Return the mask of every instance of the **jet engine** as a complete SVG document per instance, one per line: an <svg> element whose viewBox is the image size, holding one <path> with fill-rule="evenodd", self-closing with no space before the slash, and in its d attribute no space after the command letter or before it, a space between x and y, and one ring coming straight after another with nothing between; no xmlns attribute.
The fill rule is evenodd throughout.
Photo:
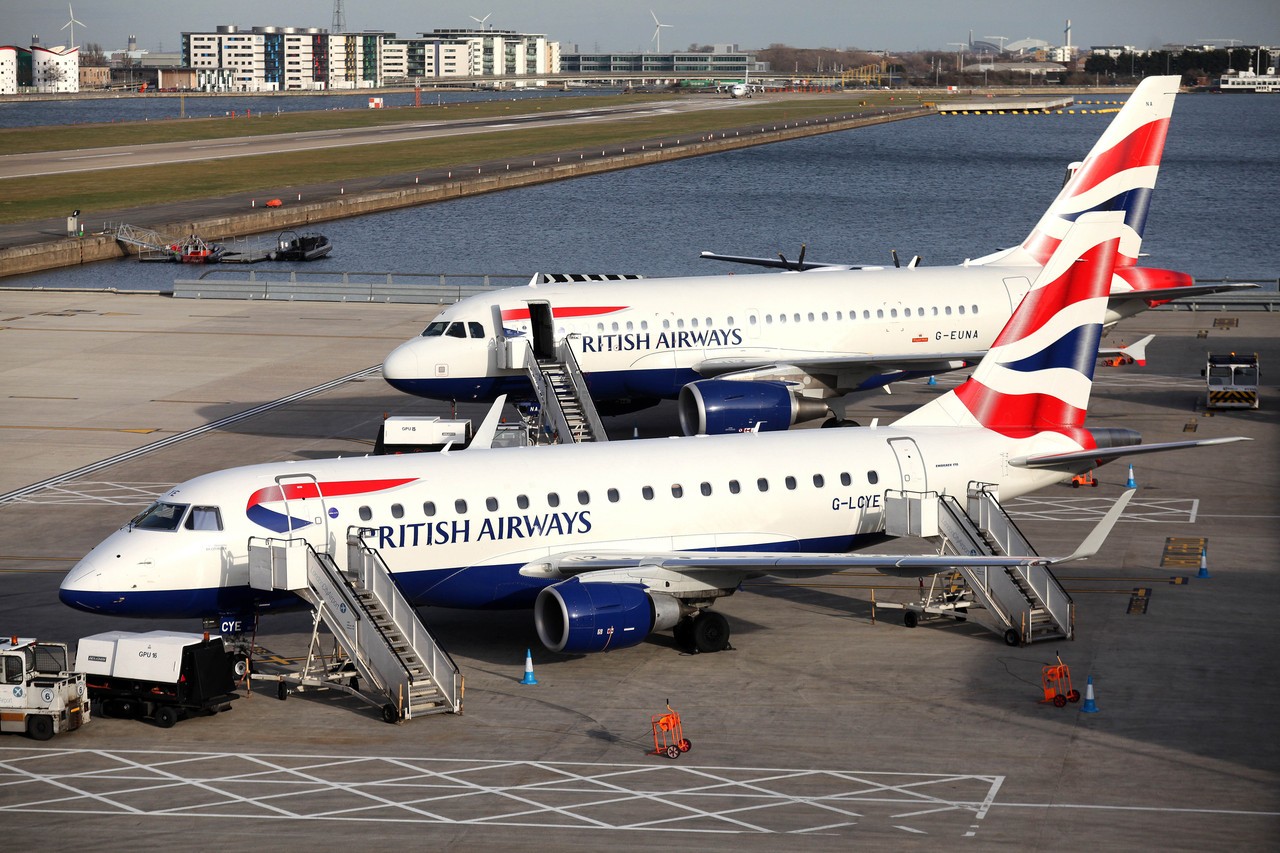
<svg viewBox="0 0 1280 853"><path fill-rule="evenodd" d="M826 403L799 396L788 383L777 381L748 381L710 379L696 381L681 388L678 401L679 417L684 435L733 433L752 431L758 422L760 431L783 431L796 424L829 416L831 412Z"/></svg>
<svg viewBox="0 0 1280 853"><path fill-rule="evenodd" d="M643 585L606 582L585 582L576 577L545 588L539 593L534 606L535 626L541 642L551 651L575 654L607 651L636 645L652 632L673 627L680 618L680 604L674 597L662 594L651 594Z"/></svg>
<svg viewBox="0 0 1280 853"><path fill-rule="evenodd" d="M1134 430L1126 428L1102 427L1094 427L1087 430L1093 437L1096 448L1115 448L1133 446L1140 444L1142 440L1141 434Z"/></svg>

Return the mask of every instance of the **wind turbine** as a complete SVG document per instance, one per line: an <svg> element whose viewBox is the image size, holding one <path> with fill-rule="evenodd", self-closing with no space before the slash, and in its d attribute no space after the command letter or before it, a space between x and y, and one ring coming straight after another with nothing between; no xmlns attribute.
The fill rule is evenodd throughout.
<svg viewBox="0 0 1280 853"><path fill-rule="evenodd" d="M486 31L486 23L490 16L491 17L492 13L488 13L482 18L477 18L473 16L469 16L472 20L477 22L480 26L481 31Z"/></svg>
<svg viewBox="0 0 1280 853"><path fill-rule="evenodd" d="M657 18L653 10L651 10L651 15L655 23L655 29L654 34L651 40L655 42L655 53L659 54L661 53L660 44L660 30L663 28L669 28L673 25L661 23Z"/></svg>
<svg viewBox="0 0 1280 853"><path fill-rule="evenodd" d="M86 25L74 18L74 14L70 2L68 6L69 14L69 21L60 29L64 30L70 28L70 47L75 50L74 25L78 24L83 27Z"/></svg>

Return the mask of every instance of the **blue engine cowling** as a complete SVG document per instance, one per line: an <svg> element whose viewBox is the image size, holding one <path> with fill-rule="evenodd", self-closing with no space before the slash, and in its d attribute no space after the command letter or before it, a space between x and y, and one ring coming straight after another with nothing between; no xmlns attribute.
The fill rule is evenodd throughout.
<svg viewBox="0 0 1280 853"><path fill-rule="evenodd" d="M574 654L596 652L635 646L653 631L673 626L679 616L679 604L668 595L653 596L642 585L630 583L583 582L577 577L544 588L538 595L534 608L535 625L540 639L549 650Z"/></svg>
<svg viewBox="0 0 1280 853"><path fill-rule="evenodd" d="M766 380L759 381L711 379L693 382L681 388L678 400L678 412L684 435L733 433L751 431L759 424L760 431L783 431L800 422L826 417L831 412L825 403L800 397L785 382Z"/></svg>

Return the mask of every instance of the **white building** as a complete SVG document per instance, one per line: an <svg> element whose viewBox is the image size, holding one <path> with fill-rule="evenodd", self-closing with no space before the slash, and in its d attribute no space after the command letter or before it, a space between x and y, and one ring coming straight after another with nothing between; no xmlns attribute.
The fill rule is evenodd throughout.
<svg viewBox="0 0 1280 853"><path fill-rule="evenodd" d="M18 92L18 74L19 54L24 53L30 53L20 48L8 45L0 45L0 95L14 94Z"/></svg>
<svg viewBox="0 0 1280 853"><path fill-rule="evenodd" d="M238 27L225 24L212 33L182 33L182 63L196 70L203 80L217 80L219 86L242 91L257 91L366 88L432 78L462 78L484 76L528 77L532 83L539 76L559 71L559 47L544 36L494 30L436 30L416 38L399 39L394 33L377 31L331 34L322 29L265 26L243 31Z"/></svg>
<svg viewBox="0 0 1280 853"><path fill-rule="evenodd" d="M31 49L32 65L32 84L36 92L45 93L79 93L79 49L74 47L44 47L34 44Z"/></svg>

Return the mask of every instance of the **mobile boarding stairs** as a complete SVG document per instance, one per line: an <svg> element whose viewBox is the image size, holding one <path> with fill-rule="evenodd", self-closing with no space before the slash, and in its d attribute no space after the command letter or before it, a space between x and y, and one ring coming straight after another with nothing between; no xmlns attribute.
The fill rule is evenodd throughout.
<svg viewBox="0 0 1280 853"><path fill-rule="evenodd" d="M536 437L536 443L576 443L609 441L574 352L571 342L582 339L578 332L556 340L555 334L556 323L550 303L535 298L526 301L530 312L531 335L500 338L498 342L498 360L500 368L525 371L537 402L537 410L524 418ZM637 280L643 276L624 274L595 274L567 275L539 273L534 276L531 284L598 281ZM495 317L497 328L503 328L500 310Z"/></svg>
<svg viewBox="0 0 1280 853"><path fill-rule="evenodd" d="M975 622L1002 636L1012 647L1050 639L1074 639L1074 602L1047 566L962 568L943 575L934 575L917 602L876 604L877 608L902 608L906 626L915 627L922 618L947 617ZM930 540L941 554L972 555L1037 556L1036 552L1001 506L994 487L971 482L963 508L954 496L932 492L889 491L886 496L886 534L893 536L913 536Z"/></svg>
<svg viewBox="0 0 1280 853"><path fill-rule="evenodd" d="M276 674L253 674L255 679L277 681L278 698L285 699L291 689L326 688L346 692L381 708L384 721L396 723L433 713L461 713L463 684L458 668L444 649L434 640L396 584L382 557L361 538L362 528L351 527L346 535L346 567L302 538L283 539L252 537L249 544L250 585L259 590L289 590L309 602L315 613L309 653L301 671ZM327 658L320 654L319 626L324 623L343 652Z"/></svg>

